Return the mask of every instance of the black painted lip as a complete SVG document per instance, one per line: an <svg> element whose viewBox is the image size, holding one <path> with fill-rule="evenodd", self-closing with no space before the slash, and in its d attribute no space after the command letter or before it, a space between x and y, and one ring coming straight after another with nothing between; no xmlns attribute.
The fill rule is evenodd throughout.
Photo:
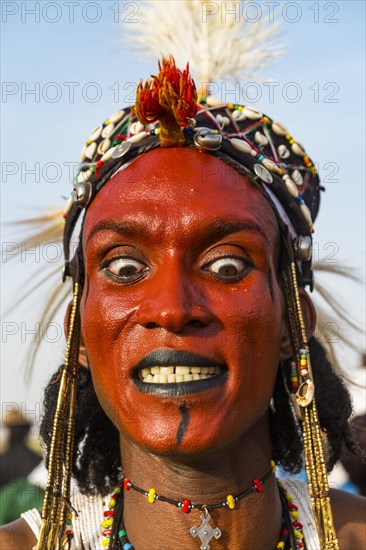
<svg viewBox="0 0 366 550"><path fill-rule="evenodd" d="M203 367L218 366L227 369L226 365L218 363L215 361L194 353L182 350L166 349L160 349L152 352L145 356L133 369L133 375L136 376L138 371L144 368L149 368L155 366L194 366Z"/></svg>
<svg viewBox="0 0 366 550"><path fill-rule="evenodd" d="M209 390L214 387L225 383L228 377L228 370L226 369L225 371L206 379L194 381L175 383L158 384L143 382L141 380L135 379L134 380L135 385L138 390L143 393L154 394L158 396L172 397L203 392ZM213 366L211 362L209 366ZM154 363L155 367L156 363Z"/></svg>

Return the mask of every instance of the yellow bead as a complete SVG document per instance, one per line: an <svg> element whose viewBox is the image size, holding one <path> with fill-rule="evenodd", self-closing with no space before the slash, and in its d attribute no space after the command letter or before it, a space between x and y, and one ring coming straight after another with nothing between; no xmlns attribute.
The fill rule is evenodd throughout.
<svg viewBox="0 0 366 550"><path fill-rule="evenodd" d="M113 521L111 518L109 518L105 520L101 523L101 526L104 528L110 527L112 525Z"/></svg>
<svg viewBox="0 0 366 550"><path fill-rule="evenodd" d="M295 529L294 530L295 537L296 537L301 540L303 539L303 535L299 530Z"/></svg>
<svg viewBox="0 0 366 550"><path fill-rule="evenodd" d="M104 123L105 125L109 125L110 124L110 120L108 119L106 119Z"/></svg>
<svg viewBox="0 0 366 550"><path fill-rule="evenodd" d="M305 359L301 359L300 362L300 366L305 366L307 365L307 361Z"/></svg>
<svg viewBox="0 0 366 550"><path fill-rule="evenodd" d="M109 508L114 508L116 504L116 500L114 499L110 499L109 504L108 503Z"/></svg>
<svg viewBox="0 0 366 550"><path fill-rule="evenodd" d="M233 109L234 109L234 104L230 103L228 104L228 108Z"/></svg>
<svg viewBox="0 0 366 550"><path fill-rule="evenodd" d="M148 502L152 504L153 503L155 503L155 498L156 492L154 488L150 488L148 492Z"/></svg>
<svg viewBox="0 0 366 550"><path fill-rule="evenodd" d="M121 492L121 488L120 487L116 487L114 490L115 495L116 494L119 494Z"/></svg>
<svg viewBox="0 0 366 550"><path fill-rule="evenodd" d="M67 514L67 519L70 519L68 520L72 519L72 514L73 513L69 512Z"/></svg>
<svg viewBox="0 0 366 550"><path fill-rule="evenodd" d="M286 495L286 499L289 501L293 501L294 499L292 494L288 493Z"/></svg>
<svg viewBox="0 0 366 550"><path fill-rule="evenodd" d="M274 460L271 460L271 468L273 473L277 472L276 471L276 464Z"/></svg>
<svg viewBox="0 0 366 550"><path fill-rule="evenodd" d="M107 539L102 540L102 546L109 546L110 540L110 538L105 538Z"/></svg>
<svg viewBox="0 0 366 550"><path fill-rule="evenodd" d="M285 544L284 541L282 541L278 543L276 549L277 550L283 550L285 548Z"/></svg>
<svg viewBox="0 0 366 550"><path fill-rule="evenodd" d="M228 495L227 498L227 502L229 509L234 509L236 505L235 502L234 497L232 495Z"/></svg>
<svg viewBox="0 0 366 550"><path fill-rule="evenodd" d="M292 511L291 513L291 517L294 519L299 519L299 515L297 511Z"/></svg>
<svg viewBox="0 0 366 550"><path fill-rule="evenodd" d="M238 109L241 113L243 110L243 106L239 106Z"/></svg>

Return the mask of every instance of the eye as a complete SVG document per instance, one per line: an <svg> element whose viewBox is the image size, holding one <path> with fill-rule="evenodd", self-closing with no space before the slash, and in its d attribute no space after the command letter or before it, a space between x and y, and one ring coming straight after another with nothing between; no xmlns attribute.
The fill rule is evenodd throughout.
<svg viewBox="0 0 366 550"><path fill-rule="evenodd" d="M244 277L247 271L248 267L247 262L240 258L234 257L224 257L213 261L206 265L204 269L210 272L217 277L231 282L239 280Z"/></svg>
<svg viewBox="0 0 366 550"><path fill-rule="evenodd" d="M104 270L110 275L118 279L118 281L127 283L135 281L143 277L144 273L149 269L144 263L129 257L119 257L119 258L109 261L107 265L104 266Z"/></svg>

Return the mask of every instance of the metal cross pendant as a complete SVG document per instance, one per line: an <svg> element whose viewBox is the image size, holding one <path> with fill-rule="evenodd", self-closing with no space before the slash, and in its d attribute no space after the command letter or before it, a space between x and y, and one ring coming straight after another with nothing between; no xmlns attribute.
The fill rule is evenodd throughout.
<svg viewBox="0 0 366 550"><path fill-rule="evenodd" d="M198 536L202 543L199 550L210 550L210 546L209 543L212 538L219 539L221 536L221 531L218 527L214 528L209 524L211 517L206 508L201 516L202 524L198 527L194 526L190 529L190 533L194 538Z"/></svg>

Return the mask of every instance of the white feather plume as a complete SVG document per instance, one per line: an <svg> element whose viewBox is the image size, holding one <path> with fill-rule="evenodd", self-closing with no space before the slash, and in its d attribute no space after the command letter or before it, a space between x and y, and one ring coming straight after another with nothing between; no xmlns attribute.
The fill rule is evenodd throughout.
<svg viewBox="0 0 366 550"><path fill-rule="evenodd" d="M146 57L172 54L175 58L178 66L182 67L189 61L191 72L202 82L215 82L222 79L238 78L253 81L259 78L258 71L286 52L276 39L280 33L280 20L275 17L272 23L264 15L257 17L258 21L253 22L254 17L244 17L242 2L232 1L209 2L205 0L145 0L140 3L137 15L138 23L134 25L124 25L124 38Z"/></svg>

